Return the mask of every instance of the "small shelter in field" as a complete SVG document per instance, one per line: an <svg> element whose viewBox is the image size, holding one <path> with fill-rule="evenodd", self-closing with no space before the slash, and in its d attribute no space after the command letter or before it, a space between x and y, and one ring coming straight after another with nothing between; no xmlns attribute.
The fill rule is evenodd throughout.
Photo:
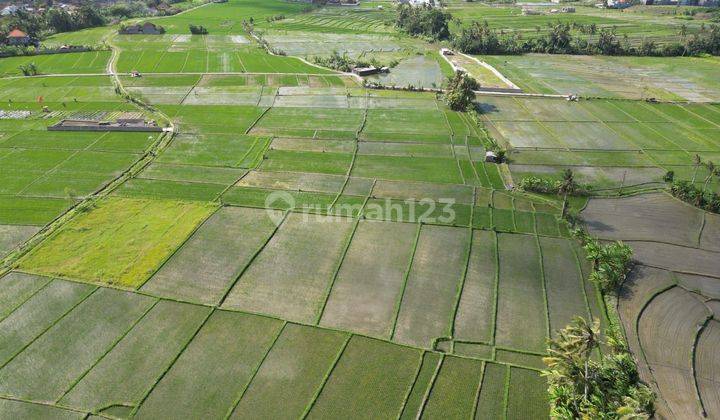
<svg viewBox="0 0 720 420"><path fill-rule="evenodd" d="M16 28L9 32L7 36L7 44L13 46L26 46L30 44L32 40L28 34Z"/></svg>

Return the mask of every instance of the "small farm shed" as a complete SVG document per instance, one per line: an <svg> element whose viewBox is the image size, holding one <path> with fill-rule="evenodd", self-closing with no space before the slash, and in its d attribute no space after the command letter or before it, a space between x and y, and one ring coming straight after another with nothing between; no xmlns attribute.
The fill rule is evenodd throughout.
<svg viewBox="0 0 720 420"><path fill-rule="evenodd" d="M29 35L22 31L18 29L14 29L8 33L7 38L7 44L14 46L26 46L31 43L31 39Z"/></svg>

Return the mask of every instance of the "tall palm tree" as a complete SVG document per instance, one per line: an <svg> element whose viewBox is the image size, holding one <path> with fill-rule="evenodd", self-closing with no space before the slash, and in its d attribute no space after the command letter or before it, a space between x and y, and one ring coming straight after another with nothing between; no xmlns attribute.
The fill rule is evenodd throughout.
<svg viewBox="0 0 720 420"><path fill-rule="evenodd" d="M712 161L707 161L704 166L705 166L709 173L705 180L702 191L703 195L705 193L707 186L710 182L714 176L718 174L718 169Z"/></svg>
<svg viewBox="0 0 720 420"><path fill-rule="evenodd" d="M702 163L702 159L699 154L694 154L693 159L694 171L692 179L692 184L694 185L699 167Z"/></svg>
<svg viewBox="0 0 720 420"><path fill-rule="evenodd" d="M577 184L574 179L574 175L571 169L568 168L563 171L561 182L558 189L558 193L563 195L562 218L566 217L568 202L567 198L569 194L571 194L575 192L577 188Z"/></svg>

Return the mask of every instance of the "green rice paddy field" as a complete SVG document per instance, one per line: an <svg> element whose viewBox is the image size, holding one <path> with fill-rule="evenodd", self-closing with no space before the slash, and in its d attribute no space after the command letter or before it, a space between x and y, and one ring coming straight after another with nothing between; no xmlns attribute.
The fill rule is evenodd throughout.
<svg viewBox="0 0 720 420"><path fill-rule="evenodd" d="M693 153L710 160L720 158L720 108L710 104L654 104L620 99L597 99L574 102L548 98L478 96L482 120L451 110L432 93L364 89L354 78L307 64L297 58L267 55L242 29L241 22L251 16L268 30L342 34L358 30L355 17L368 34L387 34L387 2L369 2L360 9L306 10L308 5L280 1L230 0L159 20L169 31L165 36L113 36L111 51L50 56L39 66L47 76L15 78L20 59L0 59L0 332L0 413L10 418L165 417L242 418L546 418L549 412L542 362L547 342L576 315L608 323L603 299L588 278L590 266L560 216L559 200L510 190L526 174L554 175L571 166L580 180L599 189L660 184L667 169L689 180ZM129 116L155 120L172 133L48 132L47 127L65 118L108 121ZM107 71L108 62L121 73L135 69L147 74L140 78L119 75L116 81L143 106L119 96ZM509 148L510 165L485 163L485 153L495 140ZM212 34L190 37L185 28L201 19ZM264 17L286 14L288 19L270 23Z"/></svg>

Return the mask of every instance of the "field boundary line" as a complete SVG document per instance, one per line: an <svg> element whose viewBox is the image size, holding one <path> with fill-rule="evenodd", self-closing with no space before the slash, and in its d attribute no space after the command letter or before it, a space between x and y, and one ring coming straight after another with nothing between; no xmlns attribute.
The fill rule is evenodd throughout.
<svg viewBox="0 0 720 420"><path fill-rule="evenodd" d="M248 135L251 131L267 113L272 109L272 105L270 106L265 108L265 109L252 123L246 130L244 134ZM277 93L276 91L276 95L277 97ZM274 101L273 99L273 103L274 105Z"/></svg>
<svg viewBox="0 0 720 420"><path fill-rule="evenodd" d="M204 78L201 75L195 82L188 90L182 98L178 104L178 105L182 106L187 98L194 90Z"/></svg>
<svg viewBox="0 0 720 420"><path fill-rule="evenodd" d="M175 248L170 254L166 256L163 260L142 283L133 289L138 290L145 286L178 252L186 246L186 245L195 235L222 207L221 205L216 205L214 211L205 218L202 222L198 223L195 227L180 245Z"/></svg>
<svg viewBox="0 0 720 420"><path fill-rule="evenodd" d="M286 327L288 323L287 321L284 321L282 325L274 339L270 345L262 358L253 371L250 377L244 386L243 389L239 392L237 397L229 408L224 418L225 420L230 419L234 411L240 403L242 399L251 385L256 376L282 334Z"/></svg>
<svg viewBox="0 0 720 420"><path fill-rule="evenodd" d="M43 290L49 286L49 284L53 282L52 278L41 276L42 278L46 280L45 284L44 284L32 293L25 299L14 307L4 316L0 318L0 323L1 323L8 318L16 311L31 299ZM0 279L4 277L5 276L0 276Z"/></svg>
<svg viewBox="0 0 720 420"><path fill-rule="evenodd" d="M481 374L480 373L479 383L477 389L475 393L475 397L473 402L472 415L472 419L476 418L478 409L481 392L487 365L488 361L482 361Z"/></svg>
<svg viewBox="0 0 720 420"><path fill-rule="evenodd" d="M471 261L474 239L474 231L473 227L474 211L475 206L472 204L470 210L470 222L468 228L468 237L467 250L465 258L465 262L459 283L456 287L455 300L453 310L449 324L449 337L451 338L450 345L451 353L454 353L455 347L455 339L457 316L465 287ZM474 204L476 198L476 193L477 189L473 186L473 195L472 199Z"/></svg>
<svg viewBox="0 0 720 420"><path fill-rule="evenodd" d="M55 404L57 404L79 384L96 366L104 360L106 356L114 350L122 340L155 308L160 301L160 299L155 299L155 301L121 334L98 359L87 369L62 393L60 397L55 400Z"/></svg>
<svg viewBox="0 0 720 420"><path fill-rule="evenodd" d="M702 211L702 222L699 231L698 230L697 245L698 249L702 249L702 238L704 233L704 229L706 225L707 219L707 213L706 211Z"/></svg>
<svg viewBox="0 0 720 420"><path fill-rule="evenodd" d="M204 319L199 324L192 335L188 339L184 345L167 365L167 367L161 372L153 383L151 383L136 404L128 417L134 417L151 393L172 368L180 357L184 354L186 350L206 324L216 310L214 307L210 307L208 312Z"/></svg>
<svg viewBox="0 0 720 420"><path fill-rule="evenodd" d="M700 407L700 411L703 417L707 417L707 413L704 401L703 402L702 394L699 387L698 378L696 367L697 353L697 347L700 337L705 330L709 323L713 318L713 312L708 309L709 313L703 323L698 329L695 335L691 350L691 370L696 397Z"/></svg>
<svg viewBox="0 0 720 420"><path fill-rule="evenodd" d="M327 383L342 357L349 344L350 341L354 335L351 333L347 333L346 332L347 336L343 344L337 353L335 358L332 364L328 369L323 377L322 381L313 395L312 398L305 408L304 411L300 417L302 420L306 419L309 414L315 405L317 401L325 387Z"/></svg>
<svg viewBox="0 0 720 420"><path fill-rule="evenodd" d="M23 352L41 337L56 325L75 309L87 300L97 292L100 288L99 286L95 286L93 290L62 314L61 316L51 323L48 327L43 330L35 337L14 354L5 362L0 365L1 370L14 360L17 356Z"/></svg>
<svg viewBox="0 0 720 420"><path fill-rule="evenodd" d="M579 277L580 283L587 312L590 321L594 321L594 317L592 311L590 307L589 300L586 289L587 285L584 273L582 269L580 258L575 248L575 244L570 240L569 246L573 254L574 258L576 262L576 267ZM596 287L592 284L593 289Z"/></svg>
<svg viewBox="0 0 720 420"><path fill-rule="evenodd" d="M504 384L503 407L503 418L508 419L509 394L511 379L511 365L506 365L506 371Z"/></svg>
<svg viewBox="0 0 720 420"><path fill-rule="evenodd" d="M422 368L425 364L425 357L427 354L431 354L431 352L423 351L420 356L420 362L414 376L413 382L411 384L408 391L405 396L401 407L398 414L395 419L400 420L407 407L407 403L411 394L417 384L418 379L422 370Z"/></svg>
<svg viewBox="0 0 720 420"><path fill-rule="evenodd" d="M360 222L363 218L364 209L371 196L375 186L376 180L373 180L370 190L365 198L363 203L357 216L342 253L339 259L330 282L326 288L325 294L322 305L319 309L316 319L315 325L319 325L329 300L336 281L349 249L352 243Z"/></svg>
<svg viewBox="0 0 720 420"><path fill-rule="evenodd" d="M397 324L399 317L407 286L408 281L411 273L423 224L422 221L417 223L417 228L409 260L406 266L405 272L403 277L403 281L400 293L395 304L394 319L390 336L391 341L395 336Z"/></svg>
<svg viewBox="0 0 720 420"><path fill-rule="evenodd" d="M545 272L544 256L539 236L535 234L536 244L538 251L540 274L540 278L542 287L543 295L543 299L545 307L546 335L546 340L551 338L550 311Z"/></svg>
<svg viewBox="0 0 720 420"><path fill-rule="evenodd" d="M416 413L415 420L420 420L429 400L431 394L435 386L437 377L438 377L444 363L446 355L443 353L439 353L440 357L426 389L423 395L420 406L418 408L418 412Z"/></svg>
<svg viewBox="0 0 720 420"><path fill-rule="evenodd" d="M639 326L641 318L646 309L655 298L669 290L675 287L678 287L677 283L677 279L673 277L674 283L654 291L643 304L632 323L635 329L635 335L642 360L647 368L651 378L651 380L656 390L660 390L651 365L648 360L646 353L640 338ZM658 392L657 395L665 404L668 410L672 413L672 411L661 393Z"/></svg>
<svg viewBox="0 0 720 420"><path fill-rule="evenodd" d="M256 259L262 252L285 222L288 216L291 212L291 210L286 210L283 215L283 217L268 236L264 243L257 249L239 273L226 289L223 294L223 295L217 304L218 308L222 306L229 295L235 287L247 270L249 269Z"/></svg>
<svg viewBox="0 0 720 420"><path fill-rule="evenodd" d="M491 332L491 344L493 347L493 361L495 358L495 351L497 327L498 305L499 291L501 270L500 266L499 239L498 231L492 230L494 239L495 269L495 273L493 297L492 331Z"/></svg>
<svg viewBox="0 0 720 420"><path fill-rule="evenodd" d="M50 403L46 401L39 401L20 398L8 395L0 395L0 399L10 401L18 402L28 404L50 407L85 415L81 418L86 419L93 413L79 409L73 407L55 404ZM101 414L95 414L104 418L109 418Z"/></svg>

